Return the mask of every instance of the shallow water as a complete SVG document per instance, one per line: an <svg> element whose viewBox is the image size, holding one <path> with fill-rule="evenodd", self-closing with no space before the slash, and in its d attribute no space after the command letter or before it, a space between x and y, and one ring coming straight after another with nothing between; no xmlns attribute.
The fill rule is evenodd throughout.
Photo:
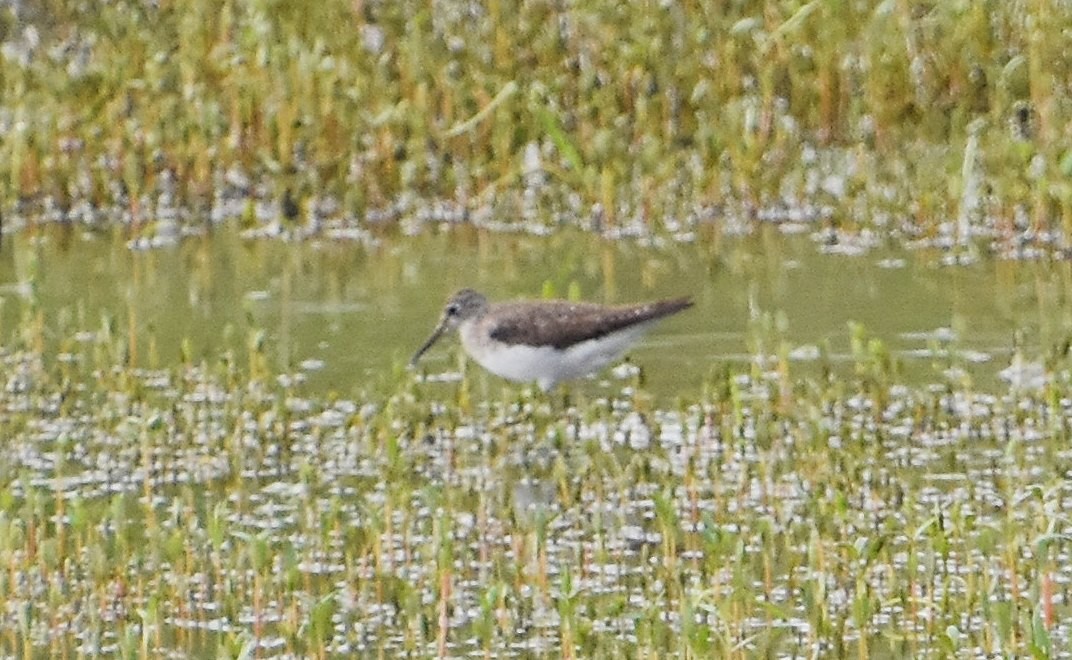
<svg viewBox="0 0 1072 660"><path fill-rule="evenodd" d="M698 245L641 245L586 236L506 236L462 231L379 243L250 241L229 230L166 250L130 251L123 241L66 232L14 236L0 247L4 383L0 391L0 437L6 438L0 493L0 557L8 567L0 594L10 606L0 621L6 648L193 657L238 656L243 650L301 655L308 645L336 653L523 655L575 647L583 656L628 654L634 648L736 650L760 655L816 653L912 656L933 652L954 625L982 648L1022 648L1012 638L1032 621L1020 593L1047 605L1055 622L1066 619L1068 548L1063 542L1069 468L1067 379L1041 392L1011 392L1001 374L1018 346L1023 366L1056 354L1069 334L1067 264L987 263L950 267L943 252L873 250L857 256L823 254L808 237L761 234ZM526 393L474 368L468 389L455 379L457 342L431 352L417 382L401 367L433 326L443 298L459 286L477 286L494 298L539 295L546 289L610 303L691 293L697 307L668 320L632 353L659 405L632 395L609 373L574 387L576 405ZM890 348L903 377L867 366L884 356ZM1057 622L1048 631L1059 645L1070 636ZM1048 370L1022 368L1025 385ZM805 378L827 369L846 378Z"/></svg>
<svg viewBox="0 0 1072 660"><path fill-rule="evenodd" d="M628 302L666 296L693 295L696 307L659 325L629 356L643 370L645 388L660 398L697 392L705 379L750 362L772 369L780 353L802 374L840 368L852 358L853 322L865 338L880 340L892 353L909 382L928 383L951 379L986 387L1005 387L999 374L1022 348L1021 364L1031 366L1072 338L1072 310L1066 304L1072 285L1069 263L987 262L948 267L944 252L874 249L855 257L821 253L809 236L786 236L771 228L750 236L696 244L643 245L572 232L546 237L495 234L465 229L395 241L309 241L297 243L243 239L236 231L222 230L169 249L132 252L124 241L71 229L6 237L0 249L0 319L5 336L29 313L42 314L46 344L54 349L99 339L105 326L135 366L163 366L179 360L185 348L194 360L214 361L229 350L244 364L249 341L262 338L271 370L304 379L309 393L353 393L394 388L405 375L402 367L434 326L443 300L455 289L470 285L494 298L539 297L546 291L602 302ZM452 387L459 349L456 341L444 341L422 360L421 372ZM607 370L583 390L599 392L614 375ZM481 385L495 392L508 383L481 374Z"/></svg>

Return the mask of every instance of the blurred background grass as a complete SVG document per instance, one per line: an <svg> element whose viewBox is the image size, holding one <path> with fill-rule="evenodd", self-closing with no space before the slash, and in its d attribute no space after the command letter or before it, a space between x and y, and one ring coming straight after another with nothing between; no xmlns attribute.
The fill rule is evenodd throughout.
<svg viewBox="0 0 1072 660"><path fill-rule="evenodd" d="M159 2L45 0L3 3L1 10L0 189L8 221L72 220L98 224L125 222L147 232L166 207L186 225L240 215L247 222L374 224L429 220L563 223L671 231L720 218L804 217L852 231L862 227L932 234L969 205L976 225L994 230L1036 234L1072 223L1069 60L1064 51L1072 7L1055 2L849 2L572 2L560 0L462 2L374 1L291 3L276 0ZM270 210L253 213L250 201L267 202Z"/></svg>

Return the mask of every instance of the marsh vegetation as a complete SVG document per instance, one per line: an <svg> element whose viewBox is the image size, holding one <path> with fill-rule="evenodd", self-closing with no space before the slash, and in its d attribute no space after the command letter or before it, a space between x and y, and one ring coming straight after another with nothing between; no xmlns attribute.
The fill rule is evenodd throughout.
<svg viewBox="0 0 1072 660"><path fill-rule="evenodd" d="M1068 6L1054 2L592 2L546 1L301 3L42 0L0 3L0 599L0 650L21 657L636 656L1066 657L1071 641L1069 500L1072 172ZM487 377L443 347L416 373L403 368L450 289L474 284L497 297L551 295L620 301L691 292L698 305L639 348L632 363L549 397Z"/></svg>

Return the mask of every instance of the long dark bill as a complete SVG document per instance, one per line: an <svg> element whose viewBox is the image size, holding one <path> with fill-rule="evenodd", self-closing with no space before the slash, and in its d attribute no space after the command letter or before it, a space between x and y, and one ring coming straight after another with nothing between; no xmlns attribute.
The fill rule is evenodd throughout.
<svg viewBox="0 0 1072 660"><path fill-rule="evenodd" d="M415 366L422 355L442 336L447 326L445 319L439 323L431 335L415 354L410 361L410 366Z"/></svg>

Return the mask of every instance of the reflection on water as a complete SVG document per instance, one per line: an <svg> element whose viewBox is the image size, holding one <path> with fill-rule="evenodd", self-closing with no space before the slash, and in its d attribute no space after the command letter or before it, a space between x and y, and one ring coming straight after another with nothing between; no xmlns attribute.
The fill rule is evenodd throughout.
<svg viewBox="0 0 1072 660"><path fill-rule="evenodd" d="M676 406L653 406L621 392L564 410L543 397L458 397L449 349L431 355L432 382L385 397L362 397L362 388L392 388L410 376L397 370L431 328L444 296L460 286L477 286L496 298L574 289L587 298L615 302L691 292L697 308L663 323L634 356L658 395L687 391L732 360L798 371L859 368L886 343L916 380L1005 378L1027 388L1039 375L1038 362L1068 337L1068 265L1002 264L942 268L940 254L819 255L808 241L766 234L709 246L645 247L586 238L514 238L465 232L367 248L352 244L246 242L229 232L168 251L132 253L120 242L69 233L17 238L0 248L0 330L5 346L30 346L61 366L45 377L33 352L10 350L0 401L9 479L0 524L10 616L0 619L0 635L11 646L56 656L92 652L195 657L271 652L301 655L314 645L341 656L448 654L501 656L538 649L552 656L569 643L560 632L590 627L578 656L627 655L639 647L667 649L711 631L742 654L848 654L846 643L866 657L920 656L939 646L955 615L959 634L1018 651L1017 630L1031 630L1037 615L1020 603L1070 562L1062 531L1070 434L1064 398L950 388L856 385L840 379L800 390L799 405L786 405L780 383L761 374L733 373L734 397L702 396ZM292 382L305 377L311 391L263 385L216 366L231 353L240 363L252 344L248 369ZM205 369L116 369L116 356L143 368L183 359L205 363ZM1052 596L1054 621L1069 620L1061 587ZM1054 647L1067 648L1068 629L1053 625ZM474 369L488 392L502 383Z"/></svg>
<svg viewBox="0 0 1072 660"><path fill-rule="evenodd" d="M228 350L242 363L252 336L263 337L272 372L299 375L314 392L352 393L372 387L391 387L407 358L431 330L445 296L464 285L481 289L494 299L577 292L583 298L609 303L691 294L698 304L691 311L662 323L631 355L644 370L646 387L660 396L697 390L705 379L720 374L726 363L747 363L757 355L785 357L804 374L826 363L836 369L851 355L851 321L892 350L910 381L971 377L979 385L994 385L1019 346L1027 363L1037 364L1072 335L1069 265L1004 262L945 267L940 253L877 250L859 257L820 254L808 238L784 236L773 231L700 245L647 246L568 232L550 237L494 235L465 228L441 235L382 241L376 248L357 243L316 241L295 244L244 240L231 230L188 241L173 250L131 252L121 239L84 235L79 229L10 237L0 248L0 315L4 341L27 341L26 318L39 313L45 353L76 341L91 341L105 329L118 336L132 363L147 366L177 361L186 349L193 359L214 360ZM430 355L424 367L435 373L454 368L457 344L445 343ZM490 388L502 384L492 377L481 375Z"/></svg>

